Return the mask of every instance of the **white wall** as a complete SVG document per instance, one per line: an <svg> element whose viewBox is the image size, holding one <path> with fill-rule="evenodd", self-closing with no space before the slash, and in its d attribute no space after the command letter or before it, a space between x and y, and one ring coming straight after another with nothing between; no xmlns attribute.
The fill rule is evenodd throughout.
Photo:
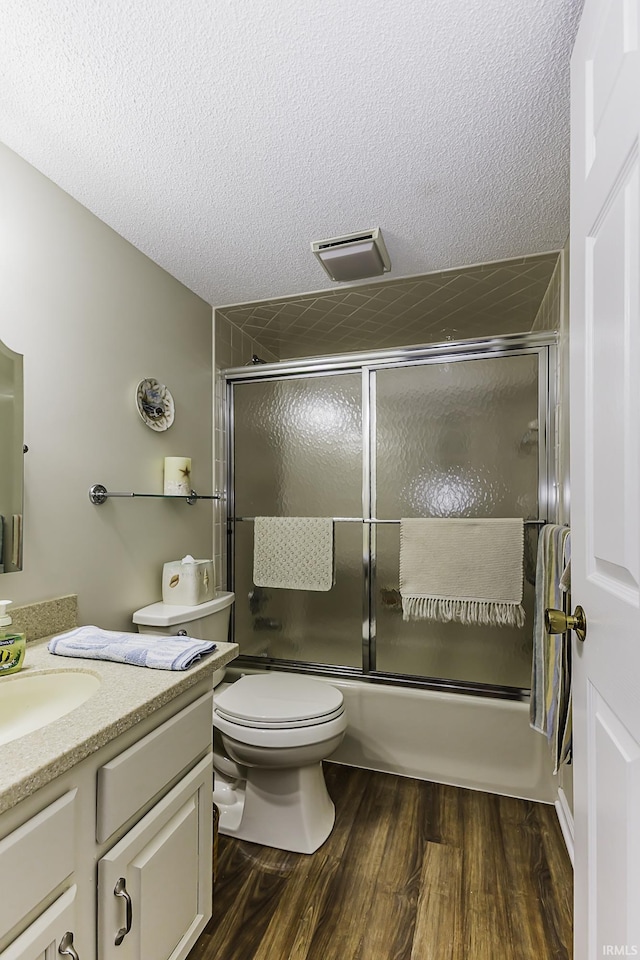
<svg viewBox="0 0 640 960"><path fill-rule="evenodd" d="M192 456L194 487L201 493L212 493L212 309L11 151L0 144L0 339L24 356L25 388L25 440L30 450L25 457L24 570L0 578L0 593L22 603L78 592L80 621L127 629L133 609L159 599L162 562L190 553L203 558L212 556L212 506L206 502L191 506L159 500L111 500L102 506L91 506L86 491L96 481L115 491L161 492L163 456ZM135 385L144 377L154 377L169 386L176 404L175 424L165 433L155 433L140 420L134 404Z"/></svg>

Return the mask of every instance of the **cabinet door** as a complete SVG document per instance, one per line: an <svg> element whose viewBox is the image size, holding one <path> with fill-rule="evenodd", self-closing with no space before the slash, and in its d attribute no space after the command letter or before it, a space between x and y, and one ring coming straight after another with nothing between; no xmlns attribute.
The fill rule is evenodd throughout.
<svg viewBox="0 0 640 960"><path fill-rule="evenodd" d="M211 916L212 755L209 754L160 801L98 864L98 957L103 960L183 960Z"/></svg>
<svg viewBox="0 0 640 960"><path fill-rule="evenodd" d="M5 938L16 925L29 913L37 908L62 883L70 877L75 868L74 820L78 815L77 789L74 788L36 814L0 841L0 875L3 879L2 892L0 899L0 937Z"/></svg>
<svg viewBox="0 0 640 960"><path fill-rule="evenodd" d="M0 960L61 960L61 955L58 951L66 934L72 933L75 928L75 908L76 886L74 885L62 895L8 947L0 955ZM82 960L82 946L74 943L72 948L78 952L77 957ZM62 954L69 957L73 960L74 953Z"/></svg>

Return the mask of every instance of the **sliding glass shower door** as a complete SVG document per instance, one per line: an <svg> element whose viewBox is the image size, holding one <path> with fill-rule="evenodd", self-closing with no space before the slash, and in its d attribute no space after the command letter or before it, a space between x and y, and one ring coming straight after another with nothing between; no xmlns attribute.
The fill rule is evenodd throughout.
<svg viewBox="0 0 640 960"><path fill-rule="evenodd" d="M375 374L374 513L380 519L404 517L512 517L537 518L539 486L538 411L538 356L526 355L434 363L379 371ZM514 687L530 686L532 602L537 525L526 528L525 608L527 620L524 628L475 626L429 621L403 622L398 587L399 551L399 528L397 524L373 524L376 579L376 665L377 671Z"/></svg>
<svg viewBox="0 0 640 960"><path fill-rule="evenodd" d="M362 524L335 523L335 586L327 592L256 588L252 580L253 540L253 516L362 516L362 393L360 373L281 379L236 384L234 391L234 441L235 515L245 519L235 521L235 630L243 655L360 667L362 654Z"/></svg>
<svg viewBox="0 0 640 960"><path fill-rule="evenodd" d="M230 416L230 588L236 590L235 637L243 656L282 665L405 681L512 695L530 685L533 586L539 517L545 516L549 476L546 441L548 430L548 347L539 345L501 351L415 352L414 357L322 368L274 365L255 371L232 371L227 375ZM403 622L399 592L399 521L401 517L523 517L533 522L525 527L525 624L524 628L486 627L424 621ZM335 584L329 592L258 588L253 583L253 518L257 516L322 516L335 518Z"/></svg>

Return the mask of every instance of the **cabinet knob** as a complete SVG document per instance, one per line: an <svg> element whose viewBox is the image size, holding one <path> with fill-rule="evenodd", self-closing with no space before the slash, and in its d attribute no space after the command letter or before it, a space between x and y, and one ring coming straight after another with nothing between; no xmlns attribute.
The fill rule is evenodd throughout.
<svg viewBox="0 0 640 960"><path fill-rule="evenodd" d="M58 953L72 958L72 960L80 960L79 956L73 945L73 933L69 931L64 934L61 940L58 949Z"/></svg>
<svg viewBox="0 0 640 960"><path fill-rule="evenodd" d="M126 906L125 926L119 929L115 939L115 945L120 945L126 935L130 932L132 925L132 900L126 888L126 879L121 877L117 882L114 889L114 893L116 897L124 898Z"/></svg>

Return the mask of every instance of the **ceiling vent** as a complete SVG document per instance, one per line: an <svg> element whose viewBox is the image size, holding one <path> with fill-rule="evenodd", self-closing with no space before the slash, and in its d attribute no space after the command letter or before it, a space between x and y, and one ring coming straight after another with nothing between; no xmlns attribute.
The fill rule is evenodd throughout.
<svg viewBox="0 0 640 960"><path fill-rule="evenodd" d="M359 232L346 236L311 242L311 249L316 256L331 279L340 282L353 281L381 275L391 270L391 262L379 227L372 230Z"/></svg>

